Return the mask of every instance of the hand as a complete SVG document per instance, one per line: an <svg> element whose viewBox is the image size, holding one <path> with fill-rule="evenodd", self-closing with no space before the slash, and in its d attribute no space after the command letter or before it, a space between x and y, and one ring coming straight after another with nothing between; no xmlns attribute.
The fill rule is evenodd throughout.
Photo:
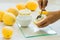
<svg viewBox="0 0 60 40"><path fill-rule="evenodd" d="M38 0L39 8L42 10L44 10L47 5L48 1L49 0Z"/></svg>
<svg viewBox="0 0 60 40"><path fill-rule="evenodd" d="M48 26L49 24L53 23L59 19L60 19L60 12L58 11L54 12L48 12L47 18L43 21L41 22L37 22L36 25L41 28L44 27Z"/></svg>

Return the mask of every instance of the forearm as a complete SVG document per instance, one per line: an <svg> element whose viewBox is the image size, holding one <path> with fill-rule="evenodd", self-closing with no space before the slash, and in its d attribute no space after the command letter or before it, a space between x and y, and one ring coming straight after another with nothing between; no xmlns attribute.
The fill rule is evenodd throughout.
<svg viewBox="0 0 60 40"><path fill-rule="evenodd" d="M55 13L60 20L60 11L56 11L56 13Z"/></svg>
<svg viewBox="0 0 60 40"><path fill-rule="evenodd" d="M58 14L59 14L59 18L60 16L60 10Z"/></svg>
<svg viewBox="0 0 60 40"><path fill-rule="evenodd" d="M57 16L58 19L60 19L60 11L52 11L47 13L49 14L46 16L53 15Z"/></svg>

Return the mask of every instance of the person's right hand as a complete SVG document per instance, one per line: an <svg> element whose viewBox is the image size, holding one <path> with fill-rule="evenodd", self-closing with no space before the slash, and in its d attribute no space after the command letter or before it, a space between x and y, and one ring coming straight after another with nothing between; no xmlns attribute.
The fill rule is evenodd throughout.
<svg viewBox="0 0 60 40"><path fill-rule="evenodd" d="M47 18L43 21L41 22L38 21L36 24L37 26L41 28L44 27L48 26L49 24L53 23L59 19L60 19L60 11L56 11L52 12L48 12Z"/></svg>
<svg viewBox="0 0 60 40"><path fill-rule="evenodd" d="M48 0L38 0L39 8L42 10L44 10L48 3Z"/></svg>

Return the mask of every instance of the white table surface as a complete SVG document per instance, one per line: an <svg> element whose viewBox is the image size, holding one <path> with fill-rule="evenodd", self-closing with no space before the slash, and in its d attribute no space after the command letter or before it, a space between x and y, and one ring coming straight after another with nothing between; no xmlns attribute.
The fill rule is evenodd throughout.
<svg viewBox="0 0 60 40"><path fill-rule="evenodd" d="M14 25L13 27L14 31L13 38L12 36L11 40L60 40L60 20L57 21L57 22L51 25L51 27L59 34L54 36L49 36L39 37L29 38L25 38L22 34L20 30L19 32L19 27L18 29L17 25ZM14 3L10 2L12 3L8 2L10 3L5 2L1 3L3 2L0 2L0 10L5 10L9 8L10 7L15 7L17 3ZM55 3L57 4L48 4L47 9L49 11L59 10L60 8L60 4L59 6L60 3ZM1 22L0 25L0 40L4 40L1 34L1 30L3 26ZM35 14L37 13L33 13L34 15L33 16L37 15Z"/></svg>

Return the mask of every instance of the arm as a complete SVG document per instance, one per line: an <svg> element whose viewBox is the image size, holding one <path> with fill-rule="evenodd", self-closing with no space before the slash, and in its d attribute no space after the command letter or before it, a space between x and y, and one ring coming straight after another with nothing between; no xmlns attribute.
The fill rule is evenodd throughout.
<svg viewBox="0 0 60 40"><path fill-rule="evenodd" d="M48 12L48 15L46 16L52 15L56 16L59 20L60 18L60 10L58 11L56 11Z"/></svg>
<svg viewBox="0 0 60 40"><path fill-rule="evenodd" d="M41 28L41 27L45 27L49 25L50 24L54 23L55 22L59 19L60 19L60 11L51 11L53 12L48 12L47 18L43 21L41 22L37 22L36 25Z"/></svg>

